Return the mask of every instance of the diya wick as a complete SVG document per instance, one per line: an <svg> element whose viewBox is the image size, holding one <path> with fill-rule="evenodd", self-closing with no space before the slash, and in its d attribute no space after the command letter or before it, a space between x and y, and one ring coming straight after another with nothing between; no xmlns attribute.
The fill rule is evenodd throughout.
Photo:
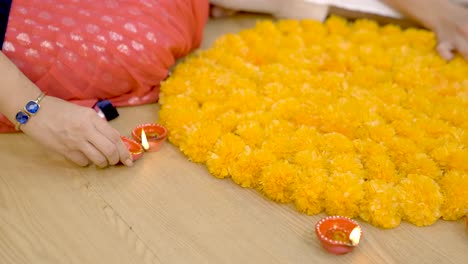
<svg viewBox="0 0 468 264"><path fill-rule="evenodd" d="M322 219L316 224L315 229L316 234L320 241L323 247L329 252L333 254L339 255L348 253L352 251L359 243L362 236L362 230L357 222L347 217L339 216L330 216Z"/></svg>
<svg viewBox="0 0 468 264"><path fill-rule="evenodd" d="M149 152L153 152L158 151L163 143L167 137L167 129L159 124L152 123L143 124L138 126L133 130L132 135L134 140L142 144L144 149Z"/></svg>
<svg viewBox="0 0 468 264"><path fill-rule="evenodd" d="M139 159L143 156L144 151L142 146L137 142L129 138L122 136L121 135L121 139L126 146L130 153L132 157L132 160L135 161Z"/></svg>
<svg viewBox="0 0 468 264"><path fill-rule="evenodd" d="M150 146L147 139L146 134L143 128L141 131L141 144L144 150L147 151L149 150Z"/></svg>

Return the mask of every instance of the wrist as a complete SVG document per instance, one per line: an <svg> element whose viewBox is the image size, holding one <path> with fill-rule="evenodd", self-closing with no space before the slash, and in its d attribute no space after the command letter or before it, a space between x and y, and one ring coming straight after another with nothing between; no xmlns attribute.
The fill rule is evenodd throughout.
<svg viewBox="0 0 468 264"><path fill-rule="evenodd" d="M38 114L41 108L41 103L45 96L46 95L42 92L34 99L29 101L24 105L23 109L21 109L16 113L15 118L15 126L16 130L20 130L22 126L27 124L30 120L31 119Z"/></svg>

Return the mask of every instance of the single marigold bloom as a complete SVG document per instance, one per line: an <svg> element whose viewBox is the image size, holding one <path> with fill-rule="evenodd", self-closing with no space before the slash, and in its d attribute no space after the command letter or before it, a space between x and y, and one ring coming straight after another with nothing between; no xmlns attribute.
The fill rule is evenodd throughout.
<svg viewBox="0 0 468 264"><path fill-rule="evenodd" d="M222 136L216 143L213 148L212 152L208 155L206 163L208 169L213 176L220 178L225 178L231 175L230 174L229 170L232 165L233 161L243 152L245 148L245 144L241 138L231 133Z"/></svg>
<svg viewBox="0 0 468 264"><path fill-rule="evenodd" d="M293 192L294 183L299 173L297 167L285 161L280 161L275 162L264 168L259 179L259 190L266 196L274 201L283 203L287 203L291 201L291 196Z"/></svg>
<svg viewBox="0 0 468 264"><path fill-rule="evenodd" d="M358 175L364 176L363 166L359 157L354 153L348 153L344 154L338 154L333 156L329 158L329 163L328 161L329 168L332 174L335 173L347 173L347 172Z"/></svg>
<svg viewBox="0 0 468 264"><path fill-rule="evenodd" d="M300 172L295 184L295 188L291 197L297 210L304 213L311 215L317 214L322 212L324 205L323 201L324 197L324 193L328 179L328 174L325 170L321 169L312 169L310 168Z"/></svg>
<svg viewBox="0 0 468 264"><path fill-rule="evenodd" d="M364 195L363 184L364 181L362 176L350 173L338 173L330 175L325 192L325 197L324 202L325 212L330 215L340 215L350 217L356 217L359 213L359 206Z"/></svg>
<svg viewBox="0 0 468 264"><path fill-rule="evenodd" d="M439 184L441 191L444 196L444 201L441 210L443 219L448 220L456 220L468 214L468 173L465 171L459 171L451 170L446 172L439 182Z"/></svg>
<svg viewBox="0 0 468 264"><path fill-rule="evenodd" d="M397 187L400 199L402 201L401 205L404 219L418 226L427 226L432 224L440 218L441 214L440 208L443 202L443 197L440 191L440 188L434 180L426 176L414 174L410 174L407 178L403 179Z"/></svg>
<svg viewBox="0 0 468 264"><path fill-rule="evenodd" d="M327 161L323 154L322 154L318 151L315 149L306 149L308 150L303 150L298 152L294 155L293 162L297 165L304 168L311 169L321 169L325 170L327 166Z"/></svg>
<svg viewBox="0 0 468 264"><path fill-rule="evenodd" d="M265 131L258 121L248 120L244 121L241 121L236 128L235 133L241 137L247 145L249 145L253 147L257 146L258 148L262 144L265 137Z"/></svg>
<svg viewBox="0 0 468 264"><path fill-rule="evenodd" d="M263 168L274 162L276 158L272 153L266 150L262 149L253 149L246 145L244 152L240 154L230 167L230 172L232 180L238 184L243 187L249 188L253 188L258 187L259 181Z"/></svg>
<svg viewBox="0 0 468 264"><path fill-rule="evenodd" d="M365 194L360 206L360 211L359 216L364 220L376 226L384 228L392 228L396 227L400 224L402 215L397 190L393 184L380 180L371 180L364 183L364 190Z"/></svg>
<svg viewBox="0 0 468 264"><path fill-rule="evenodd" d="M186 134L186 138L183 143L180 144L180 149L190 160L194 162L201 163L205 162L207 158L210 151L217 141L221 135L221 126L213 121L202 121L194 125L189 128Z"/></svg>
<svg viewBox="0 0 468 264"><path fill-rule="evenodd" d="M393 162L391 160L389 156L385 154L381 154L379 155L370 155L366 157L365 166L366 171L367 169L367 175L368 179L373 180L379 180L383 182L398 184L402 178L402 174L398 173Z"/></svg>

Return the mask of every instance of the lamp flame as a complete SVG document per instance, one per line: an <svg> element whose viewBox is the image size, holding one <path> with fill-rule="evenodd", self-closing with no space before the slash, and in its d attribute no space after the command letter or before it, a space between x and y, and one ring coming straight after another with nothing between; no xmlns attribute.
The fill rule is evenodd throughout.
<svg viewBox="0 0 468 264"><path fill-rule="evenodd" d="M150 147L147 139L146 134L143 128L141 131L141 143L144 149L144 150L148 150Z"/></svg>
<svg viewBox="0 0 468 264"><path fill-rule="evenodd" d="M355 227L351 232L349 236L349 241L350 241L352 246L357 246L359 244L361 236L361 228L359 227Z"/></svg>

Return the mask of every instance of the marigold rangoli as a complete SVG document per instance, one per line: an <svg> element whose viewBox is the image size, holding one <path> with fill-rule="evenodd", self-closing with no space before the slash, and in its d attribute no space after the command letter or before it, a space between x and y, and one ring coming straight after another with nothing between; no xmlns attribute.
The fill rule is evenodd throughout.
<svg viewBox="0 0 468 264"><path fill-rule="evenodd" d="M198 52L177 67L172 75L162 86L160 120L170 131L169 139L192 161L205 164L212 175L219 178L230 178L243 187L255 188L273 201L294 204L298 211L310 214L325 213L361 218L376 226L387 228L397 227L403 219L419 226L431 225L439 219L456 220L468 213L468 63L459 57L448 63L441 59L434 50L436 40L432 32L412 28L404 30L394 25L381 26L370 20L359 20L352 23L338 17L332 17L325 22L285 20L259 22L255 28L223 36L208 50Z"/></svg>

